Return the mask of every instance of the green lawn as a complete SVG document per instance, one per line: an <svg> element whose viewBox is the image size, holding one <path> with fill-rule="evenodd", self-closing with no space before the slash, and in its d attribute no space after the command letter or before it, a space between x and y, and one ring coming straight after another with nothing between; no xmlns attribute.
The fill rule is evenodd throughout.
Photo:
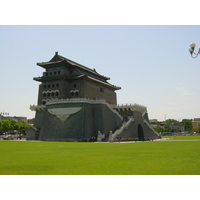
<svg viewBox="0 0 200 200"><path fill-rule="evenodd" d="M0 174L3 175L60 175L137 175L200 175L200 136L177 136L175 137L168 137L169 139L165 141L158 141L126 143L96 143L62 142L18 141L6 141L0 140Z"/></svg>

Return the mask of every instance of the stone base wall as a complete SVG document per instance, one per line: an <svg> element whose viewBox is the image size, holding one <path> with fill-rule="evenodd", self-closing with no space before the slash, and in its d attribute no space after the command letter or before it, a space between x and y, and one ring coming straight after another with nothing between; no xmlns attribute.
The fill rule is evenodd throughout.
<svg viewBox="0 0 200 200"><path fill-rule="evenodd" d="M126 110L116 112L116 110L113 110L108 104L104 102L93 101L87 101L60 101L47 104L44 109L36 110L36 115L34 127L39 131L36 138L40 140L47 141L96 141L99 133L103 136L101 141L108 141L110 133L116 133L124 123L127 123L127 119L133 118L133 120L115 137L113 141L119 141L119 137L121 141L137 141L150 140L160 138L150 126L149 124L148 114L137 111Z"/></svg>
<svg viewBox="0 0 200 200"><path fill-rule="evenodd" d="M45 110L40 111L36 111L36 117L34 126L40 129L39 140L58 141L90 141L97 137L99 131L106 134L107 137L110 131L115 131L117 127L119 127L122 123L122 119L114 112L110 109L106 103L101 103L73 102L70 103L63 103L53 104L47 105Z"/></svg>

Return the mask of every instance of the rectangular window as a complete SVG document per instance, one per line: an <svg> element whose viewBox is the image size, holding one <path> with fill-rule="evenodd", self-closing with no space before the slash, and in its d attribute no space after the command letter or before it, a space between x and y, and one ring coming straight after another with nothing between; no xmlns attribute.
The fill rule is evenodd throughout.
<svg viewBox="0 0 200 200"><path fill-rule="evenodd" d="M103 92L103 88L101 86L100 88L100 92Z"/></svg>
<svg viewBox="0 0 200 200"><path fill-rule="evenodd" d="M56 87L59 87L59 84L56 84Z"/></svg>
<svg viewBox="0 0 200 200"><path fill-rule="evenodd" d="M73 86L75 89L77 85L75 84Z"/></svg>

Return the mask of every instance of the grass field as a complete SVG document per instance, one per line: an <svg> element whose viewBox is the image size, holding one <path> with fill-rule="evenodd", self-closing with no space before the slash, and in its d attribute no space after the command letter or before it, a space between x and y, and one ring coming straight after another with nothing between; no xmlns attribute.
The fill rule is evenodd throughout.
<svg viewBox="0 0 200 200"><path fill-rule="evenodd" d="M8 141L0 140L0 174L3 175L200 175L200 136L176 136L164 141L159 141L124 143L96 143L62 142L21 141Z"/></svg>

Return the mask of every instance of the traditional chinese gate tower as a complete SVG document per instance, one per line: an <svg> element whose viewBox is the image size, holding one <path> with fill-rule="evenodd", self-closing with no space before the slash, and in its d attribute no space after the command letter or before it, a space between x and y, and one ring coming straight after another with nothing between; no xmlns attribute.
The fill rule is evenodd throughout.
<svg viewBox="0 0 200 200"><path fill-rule="evenodd" d="M38 100L38 104L31 106L31 110L37 111L36 112L34 127L27 131L27 139L51 140L72 141L89 141L97 139L99 141L114 141L119 137L123 140L140 140L158 138L158 135L151 128L148 123L148 116L146 111L146 107L138 105L122 106L117 106L117 100L115 91L122 88L112 85L107 82L110 78L97 73L95 69L91 69L61 56L56 52L53 58L48 62L36 63L45 69L42 76L33 79L42 83L39 85Z"/></svg>
<svg viewBox="0 0 200 200"><path fill-rule="evenodd" d="M110 79L110 78L104 76L97 73L95 69L93 70L61 56L56 52L55 56L48 62L38 63L36 64L42 67L46 70L41 77L34 78L34 80L38 81L42 83L39 87L38 104L44 104L48 101L54 99L67 99L78 98L99 99L105 99L108 103L112 104L116 104L116 95L115 90L118 90L122 88L110 84L106 81Z"/></svg>

